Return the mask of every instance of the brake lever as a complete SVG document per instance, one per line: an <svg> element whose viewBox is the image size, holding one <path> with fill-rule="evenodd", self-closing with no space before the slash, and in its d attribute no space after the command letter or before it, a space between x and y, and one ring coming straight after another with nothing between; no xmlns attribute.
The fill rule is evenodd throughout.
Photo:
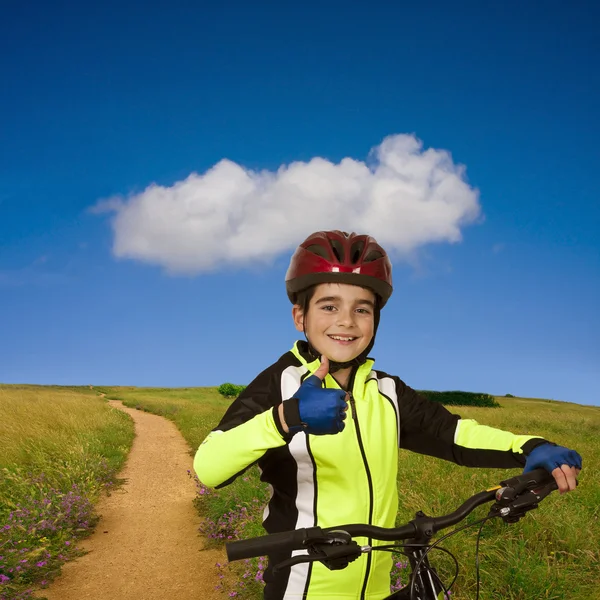
<svg viewBox="0 0 600 600"><path fill-rule="evenodd" d="M307 554L303 554L292 557L274 565L273 570L274 574L283 569L296 565L296 564L312 562L319 560L318 557L314 557Z"/></svg>
<svg viewBox="0 0 600 600"><path fill-rule="evenodd" d="M274 573L282 569L293 566L297 564L319 561L331 570L338 570L347 567L349 563L357 559L365 550L355 542L347 532L342 530L331 530L329 534L305 541L308 553L292 557L281 562L274 566L273 571Z"/></svg>
<svg viewBox="0 0 600 600"><path fill-rule="evenodd" d="M553 491L559 488L554 480L553 480L537 488L524 492L509 486L500 488L496 492L496 502L490 509L489 514L491 517L500 516L505 522L510 523L518 522L528 511L538 508L539 503Z"/></svg>

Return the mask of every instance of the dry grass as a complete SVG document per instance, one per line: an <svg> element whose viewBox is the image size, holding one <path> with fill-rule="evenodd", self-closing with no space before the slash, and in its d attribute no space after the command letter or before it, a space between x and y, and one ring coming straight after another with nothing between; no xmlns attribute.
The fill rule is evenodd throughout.
<svg viewBox="0 0 600 600"><path fill-rule="evenodd" d="M53 388L30 386L10 386L0 385L0 437L3 442L0 448L0 466L18 465L23 467L47 462L49 458L67 456L87 453L93 443L94 434L106 434L111 427L121 428L124 420L120 413L109 409L106 403L94 393L85 389Z"/></svg>

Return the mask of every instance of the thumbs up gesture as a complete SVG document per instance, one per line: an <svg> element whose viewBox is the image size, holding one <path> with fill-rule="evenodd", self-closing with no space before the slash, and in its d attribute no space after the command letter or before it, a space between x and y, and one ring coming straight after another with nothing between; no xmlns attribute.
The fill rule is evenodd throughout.
<svg viewBox="0 0 600 600"><path fill-rule="evenodd" d="M335 434L341 432L345 426L346 413L348 406L345 400L346 392L340 389L327 389L322 387L322 382L329 370L329 360L324 354L321 358L321 364L316 373L306 379L291 399L283 402L283 411L285 422L291 433L302 431L315 435Z"/></svg>

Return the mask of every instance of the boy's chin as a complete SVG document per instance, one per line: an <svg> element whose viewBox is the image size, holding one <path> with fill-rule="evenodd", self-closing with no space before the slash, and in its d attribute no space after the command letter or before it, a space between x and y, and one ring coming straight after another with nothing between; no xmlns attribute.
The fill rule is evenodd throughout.
<svg viewBox="0 0 600 600"><path fill-rule="evenodd" d="M348 362L353 360L359 356L363 350L360 350L356 352L336 352L328 351L322 352L317 349L317 352L321 355L323 354L331 361L339 363Z"/></svg>
<svg viewBox="0 0 600 600"><path fill-rule="evenodd" d="M362 343L358 348L343 347L337 348L333 346L334 342L330 343L327 341L318 345L313 344L313 346L319 356L324 355L331 361L339 363L348 362L353 360L359 356L367 347Z"/></svg>

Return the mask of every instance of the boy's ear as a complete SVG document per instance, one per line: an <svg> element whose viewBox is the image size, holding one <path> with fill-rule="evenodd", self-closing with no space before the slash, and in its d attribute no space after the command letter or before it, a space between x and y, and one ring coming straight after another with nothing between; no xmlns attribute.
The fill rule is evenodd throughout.
<svg viewBox="0 0 600 600"><path fill-rule="evenodd" d="M294 304L292 308L292 315L295 327L298 331L303 332L304 330L304 315L301 305Z"/></svg>

